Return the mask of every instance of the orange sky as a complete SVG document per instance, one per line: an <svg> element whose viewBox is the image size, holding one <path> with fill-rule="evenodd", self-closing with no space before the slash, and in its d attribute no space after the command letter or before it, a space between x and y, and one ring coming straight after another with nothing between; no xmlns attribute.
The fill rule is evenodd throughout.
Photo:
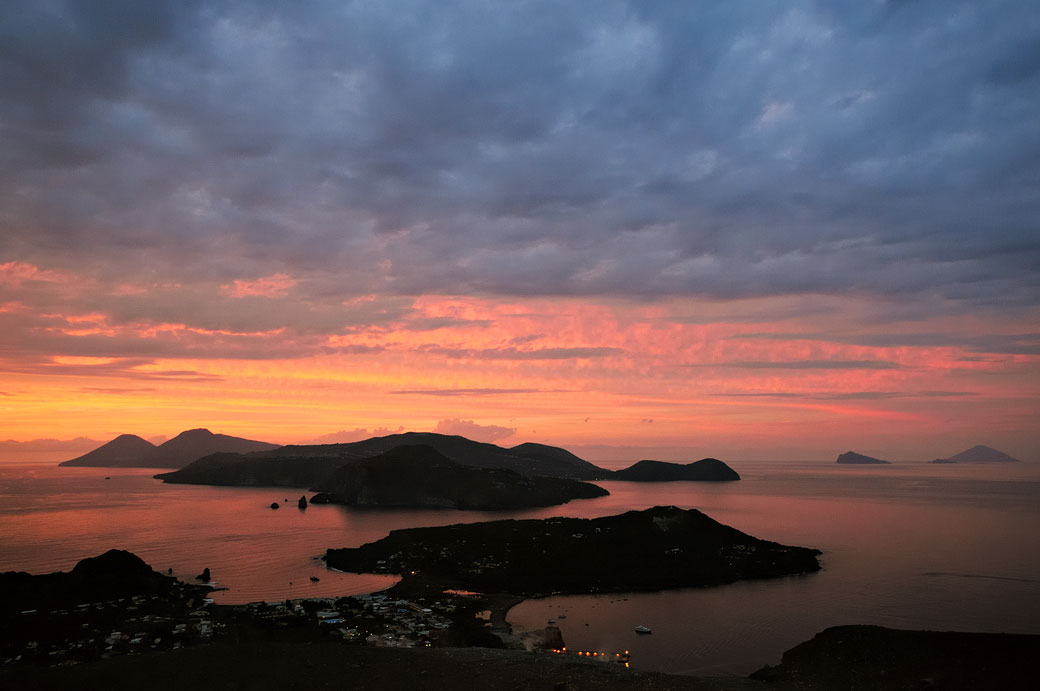
<svg viewBox="0 0 1040 691"><path fill-rule="evenodd" d="M828 458L849 449L887 458L925 461L982 442L1023 457L1034 457L1038 356L943 345L942 333L963 334L966 329L995 336L1016 326L978 318L941 318L885 323L883 332L867 330L885 306L874 302L819 296L713 301L688 299L632 300L561 298L504 299L434 295L392 300L374 295L345 300L338 309L382 315L336 330L307 332L288 318L283 326L253 330L215 329L156 319L137 320L114 317L117 308L37 312L31 301L76 304L70 296L85 288L110 291L113 306L125 295L177 293L182 288L165 286L91 285L90 279L21 263L0 266L11 299L0 305L0 316L20 327L23 343L13 356L0 356L0 440L109 438L128 431L150 439L205 425L213 431L282 443L307 441L341 431L331 439L347 440L400 429L457 433L506 445L536 441L565 446L596 460L652 455L671 458ZM212 298L232 309L245 300L280 312L293 309L295 279L283 274L248 282L237 280L220 285ZM907 345L919 333L930 333L932 344Z"/></svg>

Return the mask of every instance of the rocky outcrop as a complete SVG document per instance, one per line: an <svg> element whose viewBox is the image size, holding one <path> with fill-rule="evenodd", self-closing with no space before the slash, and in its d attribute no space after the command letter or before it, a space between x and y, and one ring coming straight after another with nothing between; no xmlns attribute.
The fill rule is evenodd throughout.
<svg viewBox="0 0 1040 691"><path fill-rule="evenodd" d="M307 508L308 504L306 496L301 496L298 501L298 509L304 510Z"/></svg>
<svg viewBox="0 0 1040 691"><path fill-rule="evenodd" d="M614 472L612 479L628 481L647 482L676 481L733 481L740 480L740 475L722 461L712 458L707 458L687 464L672 463L650 460L643 460L625 469Z"/></svg>
<svg viewBox="0 0 1040 691"><path fill-rule="evenodd" d="M860 454L852 451L848 451L839 455L835 463L842 464L856 464L860 465L881 464L890 464L890 461L880 459Z"/></svg>
<svg viewBox="0 0 1040 691"><path fill-rule="evenodd" d="M530 477L505 469L477 468L455 463L428 445L399 446L377 456L344 465L314 489L320 493L311 499L315 503L337 503L358 506L385 507L433 507L478 510L497 510L556 505L575 499L603 496L608 493L601 488L587 483L560 478Z"/></svg>

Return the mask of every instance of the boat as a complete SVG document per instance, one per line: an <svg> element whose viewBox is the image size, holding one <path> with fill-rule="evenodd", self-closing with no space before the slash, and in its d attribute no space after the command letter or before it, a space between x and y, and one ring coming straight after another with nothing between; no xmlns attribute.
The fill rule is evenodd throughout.
<svg viewBox="0 0 1040 691"><path fill-rule="evenodd" d="M639 634L651 634L652 630L648 627L643 625L638 625L634 627L634 631Z"/></svg>

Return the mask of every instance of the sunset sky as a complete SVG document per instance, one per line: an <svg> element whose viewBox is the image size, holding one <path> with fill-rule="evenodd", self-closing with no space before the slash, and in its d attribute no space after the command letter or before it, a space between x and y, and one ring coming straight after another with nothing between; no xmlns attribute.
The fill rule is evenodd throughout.
<svg viewBox="0 0 1040 691"><path fill-rule="evenodd" d="M442 431L509 446L530 440L564 446L589 459L828 459L849 449L894 460L927 460L985 443L1024 460L1040 460L1040 6L1022 1L671 2L175 1L12 1L0 3L0 441L0 461L45 452L60 461L126 431L155 440L194 427L273 442L348 441L393 431Z"/></svg>

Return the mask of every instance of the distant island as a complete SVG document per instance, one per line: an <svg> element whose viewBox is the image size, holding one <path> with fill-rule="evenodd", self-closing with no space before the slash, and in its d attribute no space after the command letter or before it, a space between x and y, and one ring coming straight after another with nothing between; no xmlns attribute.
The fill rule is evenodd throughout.
<svg viewBox="0 0 1040 691"><path fill-rule="evenodd" d="M185 431L157 446L134 434L123 434L86 454L58 464L62 466L87 467L136 467L181 468L200 458L219 452L246 453L278 449L278 445L220 434L216 434L201 428Z"/></svg>
<svg viewBox="0 0 1040 691"><path fill-rule="evenodd" d="M683 464L649 460L644 460L622 470L615 471L612 479L627 481L645 482L692 481L740 481L740 475L719 459L707 458L688 464Z"/></svg>
<svg viewBox="0 0 1040 691"><path fill-rule="evenodd" d="M674 507L657 507L597 519L555 518L540 520L507 520L391 531L387 538L355 548L329 549L324 556L328 566L346 571L402 574L402 587L453 588L481 592L501 592L519 595L607 592L718 585L744 579L816 572L820 568L815 549L787 546L761 540L717 522L697 510L684 510Z"/></svg>
<svg viewBox="0 0 1040 691"><path fill-rule="evenodd" d="M608 495L608 491L589 483L562 478L525 476L505 468L479 468L455 463L428 445L408 445L396 447L376 456L343 465L313 489L319 492L310 499L312 504L333 503L357 506L388 507L435 507L476 510L503 510L563 504L573 499L591 498Z"/></svg>
<svg viewBox="0 0 1040 691"><path fill-rule="evenodd" d="M864 465L871 464L890 464L890 461L880 459L860 454L852 451L841 454L837 457L836 463L841 464L860 464Z"/></svg>
<svg viewBox="0 0 1040 691"><path fill-rule="evenodd" d="M375 457L399 446L426 445L453 462L470 467L506 469L530 477L552 477L581 480L605 479L611 476L611 471L596 466L561 448L538 444L528 443L509 448L473 441L461 436L410 432L377 437L353 443L310 445L290 445L267 451L233 454L224 453L201 458L176 472L155 475L166 483L173 483L314 488L339 468L350 463Z"/></svg>
<svg viewBox="0 0 1040 691"><path fill-rule="evenodd" d="M1002 452L987 446L981 445L977 445L948 458L938 458L929 462L939 464L966 463L1015 463L1020 461Z"/></svg>

